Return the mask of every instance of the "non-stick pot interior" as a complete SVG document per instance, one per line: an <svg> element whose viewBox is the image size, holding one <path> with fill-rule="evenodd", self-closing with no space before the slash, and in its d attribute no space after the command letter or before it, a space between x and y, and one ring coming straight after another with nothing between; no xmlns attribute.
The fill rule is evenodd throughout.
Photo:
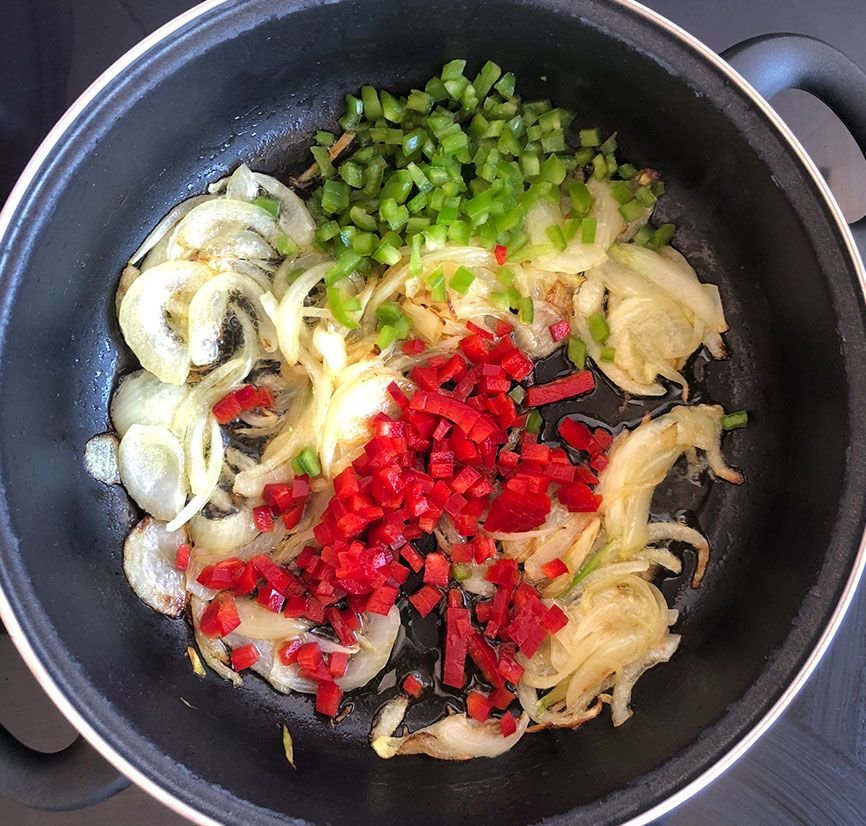
<svg viewBox="0 0 866 826"><path fill-rule="evenodd" d="M76 704L124 757L169 790L217 819L250 822L283 814L316 822L523 823L572 811L598 823L633 815L694 777L759 717L804 659L842 589L859 537L862 505L848 502L853 450L863 437L847 411L860 382L850 361L863 342L859 287L815 186L762 115L730 82L668 32L623 7L602 2L406 2L302 4L268 1L227 4L182 30L115 79L52 152L30 188L5 245L0 414L3 484L8 520L2 581L41 658ZM316 718L308 698L279 696L253 677L238 691L214 676L198 681L184 656L190 629L155 615L132 595L122 574L120 548L135 515L122 491L90 480L81 463L85 441L107 427L107 404L117 371L128 365L113 318L113 291L125 259L165 210L244 160L255 168L283 172L302 163L313 130L334 125L345 93L367 82L406 92L458 55L475 68L489 58L516 72L525 97L547 97L577 112L577 123L618 131L622 154L635 164L660 167L669 186L658 215L679 225L676 242L706 280L719 284L731 328L729 361L696 365L700 397L750 411L750 429L727 437L726 452L748 479L741 489L718 483L678 489L676 505L694 510L714 549L710 571L700 592L690 592L685 575L664 588L682 610L683 647L673 662L646 675L635 693L636 717L616 731L605 714L578 732L536 733L502 758L453 765L414 757L381 762L365 744L371 713L387 694L359 699L352 714L335 728ZM277 724L287 722L294 735L297 770L286 766ZM631 406L616 421L636 420L644 410Z"/></svg>

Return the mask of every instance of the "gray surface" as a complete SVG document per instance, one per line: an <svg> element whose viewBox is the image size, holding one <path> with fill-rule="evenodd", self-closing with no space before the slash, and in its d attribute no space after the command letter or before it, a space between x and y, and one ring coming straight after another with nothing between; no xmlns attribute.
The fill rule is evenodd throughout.
<svg viewBox="0 0 866 826"><path fill-rule="evenodd" d="M866 595L861 593L823 664L786 714L756 746L717 782L664 820L675 826L820 823L849 824L866 823L866 683L861 679L866 665ZM184 0L1 0L0 5L8 24L0 32L0 138L4 128L10 90L43 103L27 128L19 129L14 147L0 159L0 182L11 179L51 120L116 56L168 18L193 4ZM654 0L648 4L719 50L754 34L785 30L814 34L838 46L866 67L866 8L861 0L826 0L822 3L778 0ZM773 102L825 174L849 221L866 214L866 163L848 133L820 102L801 92L787 92ZM46 750L61 748L73 739L73 731L38 688L6 637L0 637L0 721L32 746ZM40 813L0 798L0 824L13 823L23 826L76 826L80 824L179 824L185 822L134 787L110 800L81 812ZM69 24L58 28L48 12ZM34 72L22 72L23 60ZM41 42L38 50L28 37Z"/></svg>

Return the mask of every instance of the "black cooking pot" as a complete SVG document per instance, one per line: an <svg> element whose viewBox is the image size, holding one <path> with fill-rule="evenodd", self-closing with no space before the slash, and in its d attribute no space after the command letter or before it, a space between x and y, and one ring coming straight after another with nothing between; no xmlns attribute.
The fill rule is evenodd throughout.
<svg viewBox="0 0 866 826"><path fill-rule="evenodd" d="M636 5L600 0L403 0L311 2L208 2L144 42L91 87L40 148L2 213L0 256L0 616L53 701L110 762L165 803L200 822L441 823L648 822L716 776L771 724L812 670L842 618L862 568L866 477L866 339L862 267L838 209L807 156L762 99L710 51L661 18ZM719 284L727 310L732 358L705 366L701 393L731 409L749 408L750 427L727 438L726 453L746 472L746 486L705 486L691 501L715 551L704 586L693 594L682 580L664 586L682 613L683 646L671 664L645 675L635 693L636 716L618 731L600 719L575 732L547 732L526 738L504 757L455 765L414 757L382 762L365 743L375 698L364 698L336 729L317 721L308 698L279 696L254 678L238 691L215 678L195 679L184 656L190 630L154 614L133 596L121 571L121 545L135 514L121 489L104 487L86 475L81 457L87 439L107 427L107 404L117 370L128 366L113 317L113 293L124 259L167 208L244 161L254 168L283 171L302 162L313 130L334 122L345 92L367 82L406 91L457 55L477 65L488 57L517 72L526 96L545 96L577 111L579 122L616 130L630 161L662 168L669 187L658 212L678 225L677 242L705 279ZM866 76L837 52L817 41L788 36L745 43L733 58L768 95L794 85L814 92L833 106L866 147ZM124 783L83 741L51 758L32 753L4 734L0 741L0 789L34 805L60 808L100 798ZM297 771L282 756L277 723L289 722L296 742Z"/></svg>

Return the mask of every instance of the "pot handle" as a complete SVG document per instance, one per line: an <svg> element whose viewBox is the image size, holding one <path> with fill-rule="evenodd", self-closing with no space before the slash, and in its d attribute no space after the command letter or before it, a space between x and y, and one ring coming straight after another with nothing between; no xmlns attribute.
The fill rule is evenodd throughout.
<svg viewBox="0 0 866 826"><path fill-rule="evenodd" d="M787 89L795 88L812 94L826 104L847 127L866 158L866 72L838 49L815 37L790 33L781 33L756 36L722 51L721 56L753 86L764 97L769 99ZM851 228L862 255L866 256L866 216L853 224Z"/></svg>
<svg viewBox="0 0 866 826"><path fill-rule="evenodd" d="M65 749L54 753L44 753L30 748L19 741L5 728L0 725L0 794L32 808L53 811L66 811L86 807L102 801L127 787L130 781L119 773L80 736ZM6 632L0 624L0 634Z"/></svg>

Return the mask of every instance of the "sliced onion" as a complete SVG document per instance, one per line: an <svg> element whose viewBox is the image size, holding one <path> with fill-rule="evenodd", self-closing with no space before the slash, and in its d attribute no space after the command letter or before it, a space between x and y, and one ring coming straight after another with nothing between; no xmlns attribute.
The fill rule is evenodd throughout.
<svg viewBox="0 0 866 826"><path fill-rule="evenodd" d="M169 259L179 259L190 253L204 248L215 238L229 231L249 228L261 236L272 245L279 233L277 223L267 211L255 205L237 200L221 197L198 205L181 220L173 232L168 248Z"/></svg>
<svg viewBox="0 0 866 826"><path fill-rule="evenodd" d="M190 366L189 350L184 339L171 325L167 316L167 307L172 300L187 301L214 273L205 265L184 261L171 261L143 272L129 287L121 304L119 315L120 326L126 341L144 368L168 384L181 385L186 381Z"/></svg>
<svg viewBox="0 0 866 826"><path fill-rule="evenodd" d="M236 294L257 310L259 339L265 352L275 352L277 344L275 328L261 306L262 289L252 278L234 273L224 273L211 279L198 290L190 303L188 320L189 330L188 336L190 359L194 365L209 365L218 359L219 345L229 302ZM246 312L239 306L235 312Z"/></svg>
<svg viewBox="0 0 866 826"><path fill-rule="evenodd" d="M259 185L253 173L246 164L240 164L226 181L225 192L225 197L231 199L252 202L258 193Z"/></svg>
<svg viewBox="0 0 866 826"><path fill-rule="evenodd" d="M259 186L280 202L280 212L278 218L279 223L284 232L301 247L306 247L312 244L315 227L315 223L303 200L282 183L273 177L260 173L253 173L255 179Z"/></svg>
<svg viewBox="0 0 866 826"><path fill-rule="evenodd" d="M360 640L363 649L349 660L345 674L334 681L345 691L364 686L377 675L386 665L390 656L400 628L400 611L394 605L386 616L368 613L364 615Z"/></svg>
<svg viewBox="0 0 866 826"><path fill-rule="evenodd" d="M133 590L148 606L161 613L174 617L180 616L186 604L186 593L183 574L176 569L177 548L188 540L185 531L170 532L166 530L166 524L146 515L133 529L124 542L123 561L124 572Z"/></svg>
<svg viewBox="0 0 866 826"><path fill-rule="evenodd" d="M235 603L241 623L235 632L254 640L294 640L310 629L311 623L305 620L289 618L269 610L252 599L236 599Z"/></svg>
<svg viewBox="0 0 866 826"><path fill-rule="evenodd" d="M171 429L175 412L188 393L186 386L165 383L146 370L139 370L123 378L112 398L110 409L110 416L116 432L122 437L133 424L152 425Z"/></svg>
<svg viewBox="0 0 866 826"><path fill-rule="evenodd" d="M505 737L501 733L499 721L495 719L480 722L469 718L464 714L454 714L404 737L377 737L371 744L379 757L387 759L397 755L423 754L440 759L461 761L479 757L496 757L511 749L525 733L529 720L526 714L522 715L513 734Z"/></svg>
<svg viewBox="0 0 866 826"><path fill-rule="evenodd" d="M316 265L297 278L288 289L280 302L275 321L280 349L287 364L292 365L298 363L299 357L301 328L303 324L302 311L306 299L311 290L324 278L325 273L333 262Z"/></svg>
<svg viewBox="0 0 866 826"><path fill-rule="evenodd" d="M382 737L389 738L403 721L409 706L409 698L402 694L391 699L379 710L374 718L370 736L371 744Z"/></svg>
<svg viewBox="0 0 866 826"><path fill-rule="evenodd" d="M251 543L257 535L258 531L252 519L252 511L248 508L242 508L235 513L227 516L216 518L207 518L200 515L193 518L188 526L192 540L196 547L212 552L223 553L237 550ZM271 544L276 540L273 533L270 537Z"/></svg>
<svg viewBox="0 0 866 826"><path fill-rule="evenodd" d="M624 668L618 678L614 683L611 700L611 716L613 725L617 727L623 724L633 713L630 706L632 690L638 679L650 668L658 664L669 661L677 649L682 638L678 635L669 634L660 644L646 652L644 656Z"/></svg>
<svg viewBox="0 0 866 826"><path fill-rule="evenodd" d="M120 475L127 492L142 509L159 519L170 520L184 505L187 491L183 449L177 438L167 428L148 425L132 425L121 440L118 461Z"/></svg>
<svg viewBox="0 0 866 826"><path fill-rule="evenodd" d="M148 235L137 250L129 259L130 264L135 265L162 240L167 237L168 233L175 227L178 222L194 208L200 204L212 199L213 195L198 195L190 198L178 204L164 217Z"/></svg>

